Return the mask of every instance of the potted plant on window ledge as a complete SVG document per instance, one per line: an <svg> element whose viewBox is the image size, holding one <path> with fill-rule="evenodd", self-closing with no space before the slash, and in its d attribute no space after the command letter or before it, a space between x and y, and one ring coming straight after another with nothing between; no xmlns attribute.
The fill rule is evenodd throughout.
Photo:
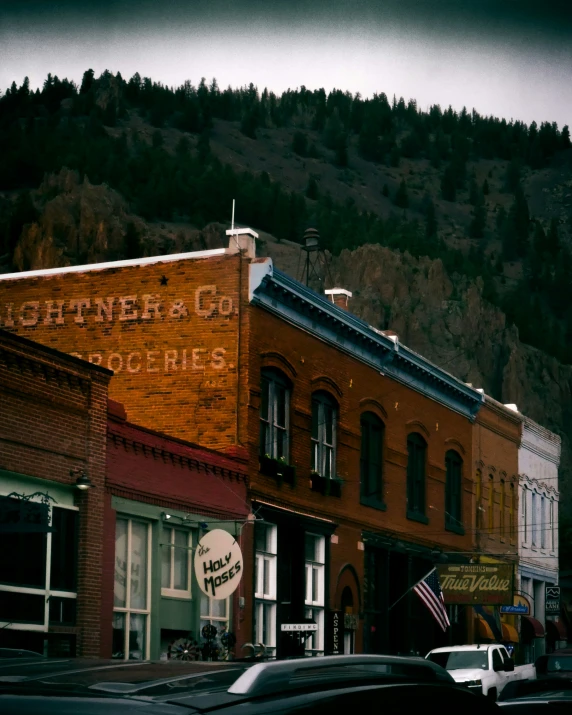
<svg viewBox="0 0 572 715"><path fill-rule="evenodd" d="M267 476L276 478L279 484L283 482L290 484L291 486L295 486L296 476L296 469L294 465L289 465L285 457L281 457L277 459L268 454L260 457L260 472Z"/></svg>
<svg viewBox="0 0 572 715"><path fill-rule="evenodd" d="M310 480L312 491L316 491L326 496L341 497L342 486L345 480L340 477L325 477L315 470L311 470Z"/></svg>

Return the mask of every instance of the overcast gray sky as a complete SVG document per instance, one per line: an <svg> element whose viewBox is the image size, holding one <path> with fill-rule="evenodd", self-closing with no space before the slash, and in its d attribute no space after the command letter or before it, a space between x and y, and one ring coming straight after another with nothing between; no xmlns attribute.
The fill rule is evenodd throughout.
<svg viewBox="0 0 572 715"><path fill-rule="evenodd" d="M480 113L532 121L556 121L560 126L572 122L572 0L328 0L13 0L0 0L0 91L29 75L33 87L41 84L48 72L79 81L85 69L120 71L126 79L136 72L170 85L216 77L221 86L253 84L279 92L290 87L337 88L370 96L376 92L416 99L422 109L434 103L477 109Z"/></svg>

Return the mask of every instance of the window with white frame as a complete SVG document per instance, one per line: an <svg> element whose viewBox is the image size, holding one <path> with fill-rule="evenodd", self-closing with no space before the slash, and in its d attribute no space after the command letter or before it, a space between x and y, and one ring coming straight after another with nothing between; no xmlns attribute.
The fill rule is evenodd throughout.
<svg viewBox="0 0 572 715"><path fill-rule="evenodd" d="M540 547L544 549L547 541L546 526L547 517L546 512L546 500L544 495L539 495L540 499Z"/></svg>
<svg viewBox="0 0 572 715"><path fill-rule="evenodd" d="M276 460L282 458L288 461L288 444L289 404L290 392L288 382L277 370L268 369L263 371L261 381L260 441L260 455L268 455Z"/></svg>
<svg viewBox="0 0 572 715"><path fill-rule="evenodd" d="M220 637L222 633L228 630L229 622L229 599L213 599L202 593L200 607L200 631L198 640L201 641L203 637L202 634L203 628L208 625L214 626L217 631L216 643L220 646Z"/></svg>
<svg viewBox="0 0 572 715"><path fill-rule="evenodd" d="M330 478L336 478L336 437L337 407L332 397L326 393L318 392L312 396L312 446L311 465L312 469L323 477Z"/></svg>
<svg viewBox="0 0 572 715"><path fill-rule="evenodd" d="M78 508L71 506L46 506L51 532L1 532L0 537L0 628L31 631L47 632L50 626L76 626L78 517ZM43 508L38 499L32 499L24 505L20 499L1 496L2 506L8 514L11 509L18 513L22 508Z"/></svg>
<svg viewBox="0 0 572 715"><path fill-rule="evenodd" d="M163 526L161 537L161 592L163 596L182 598L191 598L191 555L192 539L190 530Z"/></svg>
<svg viewBox="0 0 572 715"><path fill-rule="evenodd" d="M277 580L277 526L269 524L257 524L255 532L255 600L254 625L254 642L265 644L267 655L271 656L275 655L276 643L276 613L277 609L276 602Z"/></svg>
<svg viewBox="0 0 572 715"><path fill-rule="evenodd" d="M144 660L149 658L149 649L151 585L151 529L148 523L125 517L117 517L116 524L115 571L114 588L113 641L113 658L128 660Z"/></svg>
<svg viewBox="0 0 572 715"><path fill-rule="evenodd" d="M307 652L317 656L324 653L324 617L325 595L325 536L306 533L305 538L305 595L306 617L314 620L318 626L318 630L307 639L305 647Z"/></svg>
<svg viewBox="0 0 572 715"><path fill-rule="evenodd" d="M537 511L537 504L538 494L534 491L532 491L531 496L531 521L532 533L531 542L532 546L538 546L538 527L539 521Z"/></svg>
<svg viewBox="0 0 572 715"><path fill-rule="evenodd" d="M548 529L547 533L548 537L548 547L551 552L555 551L554 530L555 503L553 498L548 499Z"/></svg>
<svg viewBox="0 0 572 715"><path fill-rule="evenodd" d="M529 534L528 530L529 526L528 521L528 490L525 486L522 491L521 506L522 529L523 537L523 542L528 544L529 540Z"/></svg>

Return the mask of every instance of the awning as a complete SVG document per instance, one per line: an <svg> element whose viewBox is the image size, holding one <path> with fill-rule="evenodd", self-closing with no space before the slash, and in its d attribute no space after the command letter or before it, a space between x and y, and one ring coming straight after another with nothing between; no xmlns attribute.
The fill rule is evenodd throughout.
<svg viewBox="0 0 572 715"><path fill-rule="evenodd" d="M502 632L503 638L506 642L515 643L519 643L519 638L518 633L515 627L511 625L506 623L502 623Z"/></svg>
<svg viewBox="0 0 572 715"><path fill-rule="evenodd" d="M566 626L560 619L557 620L550 620L546 622L547 632L551 635L553 640L560 641L568 641L568 634Z"/></svg>
<svg viewBox="0 0 572 715"><path fill-rule="evenodd" d="M532 629L533 636L543 638L545 634L543 625L536 619L530 616L522 616L522 620L523 624L527 622Z"/></svg>
<svg viewBox="0 0 572 715"><path fill-rule="evenodd" d="M475 621L477 630L481 638L482 638L494 641L495 639L492 630L489 625L485 620L481 618L477 618Z"/></svg>

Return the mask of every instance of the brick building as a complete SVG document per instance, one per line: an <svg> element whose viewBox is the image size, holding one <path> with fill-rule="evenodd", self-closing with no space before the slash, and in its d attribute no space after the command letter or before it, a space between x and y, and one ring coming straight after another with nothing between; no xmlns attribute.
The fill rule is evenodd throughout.
<svg viewBox="0 0 572 715"><path fill-rule="evenodd" d="M473 547L473 421L483 399L481 394L407 348L393 335L386 335L332 302L348 294L337 290L328 297L318 295L274 269L270 259L255 259L253 233L246 229L233 235L230 248L184 255L0 276L0 325L115 371L110 395L125 405L129 421L219 450L239 447L246 450L250 493L256 517L253 578L244 582L245 611L253 615L252 638L273 653L353 651L425 652L445 638L415 595L402 596L445 553L467 554ZM464 643L468 625L460 616L448 637ZM311 631L301 639L293 629L306 622Z"/></svg>
<svg viewBox="0 0 572 715"><path fill-rule="evenodd" d="M101 619L102 644L101 653L104 657L153 659L166 658L180 646L189 642L193 647L204 645L202 630L208 624L217 629L217 646L221 648L220 637L224 631L235 634L237 651L250 637L250 615L238 606L246 584L241 581L233 596L222 600L208 598L198 587L192 560L199 540L208 530L223 529L235 536L245 555L245 573L253 571L249 558L253 536L253 526L248 517L245 458L227 456L129 423L122 405L110 400L107 436L107 472L105 498L105 532L103 546L102 606Z"/></svg>
<svg viewBox="0 0 572 715"><path fill-rule="evenodd" d="M108 385L111 375L110 371L0 330L0 647L27 649L57 655L99 656L101 647L99 620L102 605L100 583L104 529L103 497L105 476L105 453ZM86 476L95 488L78 490Z"/></svg>
<svg viewBox="0 0 572 715"><path fill-rule="evenodd" d="M517 584L518 544L519 465L518 456L521 440L522 416L510 406L503 405L486 394L484 403L478 414L474 427L473 450L473 464L475 472L475 496L474 505L475 531L474 535L475 561L482 564L509 565L515 589ZM518 627L518 617L505 612L505 608L497 606L484 607L475 608L474 637L476 642L503 641L516 647L519 642Z"/></svg>

